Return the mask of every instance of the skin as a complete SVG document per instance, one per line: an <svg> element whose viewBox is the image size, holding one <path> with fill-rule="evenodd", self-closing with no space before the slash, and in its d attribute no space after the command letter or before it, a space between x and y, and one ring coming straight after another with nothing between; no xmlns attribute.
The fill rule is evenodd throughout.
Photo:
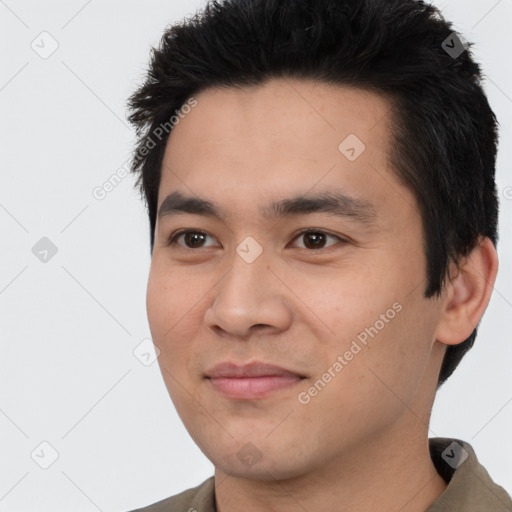
<svg viewBox="0 0 512 512"><path fill-rule="evenodd" d="M428 449L428 422L445 347L467 339L487 306L497 270L497 257L491 242L486 238L454 268L440 298L425 299L426 267L419 210L413 194L399 182L387 162L391 142L388 99L362 90L303 80L273 79L258 87L208 89L195 96L199 104L174 127L165 151L158 204L172 191L216 201L226 213L223 220L188 214L158 218L147 292L147 312L153 340L161 352L158 361L170 396L189 434L215 466L216 505L219 512L317 510L357 511L378 510L425 511L447 487L433 466ZM204 375L214 364L230 360L240 363L260 360L296 371L307 377L295 385L258 400L232 400L218 393ZM267 202L305 193L337 189L370 202L376 213L373 226L321 212L270 221L258 213ZM308 403L299 402L298 393L306 391L346 352L361 331L373 325L397 302L402 308ZM356 134L367 148L355 161L349 161L337 148L349 134ZM186 228L209 234L198 247L188 247L184 236L169 246L169 235ZM237 246L250 235L264 251L250 264L236 252ZM309 237L296 235L303 228L315 228L329 235L321 249L311 248ZM248 441L258 462L249 464L236 455Z"/></svg>

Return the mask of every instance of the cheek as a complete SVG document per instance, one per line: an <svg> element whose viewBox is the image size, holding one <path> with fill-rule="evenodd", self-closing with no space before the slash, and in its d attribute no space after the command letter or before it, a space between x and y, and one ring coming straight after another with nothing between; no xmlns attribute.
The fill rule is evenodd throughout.
<svg viewBox="0 0 512 512"><path fill-rule="evenodd" d="M187 319L187 310L191 314L186 295L186 291L181 290L184 284L173 277L180 274L174 271L171 279L169 271L159 272L157 262L153 260L148 281L146 297L146 304L148 320L153 341L160 351L157 361L169 395L175 406L179 415L186 414L190 407L190 396L184 392L184 387L189 390L190 386L187 379L190 374L189 369L191 358L198 357L191 349L194 344L180 342L188 338L182 331Z"/></svg>
<svg viewBox="0 0 512 512"><path fill-rule="evenodd" d="M428 364L434 336L435 313L426 301L418 294L411 297L402 297L400 301L401 310L388 323L372 322L372 326L379 332L373 337L369 337L364 356L360 361L362 365L358 372L365 375L367 390L382 405L387 404L391 408L401 409L404 403L409 405L413 401Z"/></svg>
<svg viewBox="0 0 512 512"><path fill-rule="evenodd" d="M337 350L341 350L346 346L360 333L375 323L381 313L385 313L396 301L399 294L395 292L395 287L388 288L375 284L383 281L376 265L364 265L355 262L345 261L345 266L331 269L321 275L307 275L298 279L296 275L293 282L293 291L305 306L303 319L309 318L307 322L310 326L318 324L321 330L317 334L318 338L323 340L323 344Z"/></svg>
<svg viewBox="0 0 512 512"><path fill-rule="evenodd" d="M160 352L158 362L163 378L172 397L179 393L179 386L176 381L180 382L184 379L181 374L182 368L187 368L190 357L190 343L186 344L179 341L190 339L183 331L183 327L187 325L187 317L193 314L187 296L185 284L177 280L174 276L180 275L176 272L172 273L172 279L170 272L160 272L157 262L153 260L149 275L146 296L146 303L147 315L153 342L158 348Z"/></svg>
<svg viewBox="0 0 512 512"><path fill-rule="evenodd" d="M343 431L348 439L369 435L391 424L404 414L408 415L408 407L412 407L418 387L422 380L430 351L429 328L423 320L418 322L412 304L406 302L400 312L382 327L373 317L369 317L364 328L360 329L361 317L345 328L355 333L369 333L372 326L376 330L366 336L366 344L361 343L357 337L348 335L341 341L326 346L328 364L319 365L317 375L308 382L303 391L311 396L310 403L304 406L312 430L318 429L332 447L340 443L339 432ZM314 418L322 418L322 425L329 424L333 427L328 429L318 425ZM340 355L344 361L340 370L334 366ZM328 376L329 367L336 376ZM340 333L343 328L340 321Z"/></svg>
<svg viewBox="0 0 512 512"><path fill-rule="evenodd" d="M165 344L176 337L177 333L183 334L183 328L194 323L189 319L196 314L201 305L201 300L208 289L207 284L201 288L201 281L194 282L194 280L187 279L179 268L170 268L159 261L157 257L153 256L146 293L146 306L148 319L154 341Z"/></svg>
<svg viewBox="0 0 512 512"><path fill-rule="evenodd" d="M317 367L319 373L324 372L336 362L338 356L345 356L346 364L336 380L340 387L362 380L352 396L358 401L361 397L375 397L378 401L388 398L393 399L393 391L405 401L409 401L421 379L430 355L436 323L436 311L434 305L422 297L424 283L418 286L419 276L409 268L407 272L394 271L389 265L384 273L376 265L366 268L359 267L361 271L348 274L334 285L331 279L323 295L319 294L312 298L314 313L328 325L330 332L324 331L321 351L327 356L328 364L326 368Z"/></svg>

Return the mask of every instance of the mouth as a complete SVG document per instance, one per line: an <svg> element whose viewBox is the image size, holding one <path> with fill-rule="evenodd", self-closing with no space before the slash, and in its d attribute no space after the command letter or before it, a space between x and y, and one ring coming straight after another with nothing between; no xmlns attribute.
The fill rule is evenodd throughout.
<svg viewBox="0 0 512 512"><path fill-rule="evenodd" d="M293 371L277 366L259 362L243 365L227 362L215 366L207 373L206 378L211 384L214 390L231 399L246 400L264 398L279 391L295 386L307 377Z"/></svg>

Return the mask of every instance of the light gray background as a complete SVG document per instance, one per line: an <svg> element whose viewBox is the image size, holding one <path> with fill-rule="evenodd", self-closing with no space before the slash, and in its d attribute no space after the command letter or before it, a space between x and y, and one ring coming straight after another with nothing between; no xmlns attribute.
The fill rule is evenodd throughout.
<svg viewBox="0 0 512 512"><path fill-rule="evenodd" d="M157 363L145 367L132 351L150 334L145 307L145 292L150 261L148 223L142 202L133 188L134 177L128 176L102 200L95 199L92 192L127 162L135 136L125 120L125 100L139 84L148 63L150 45L156 45L166 25L193 13L205 3L199 0L136 1L106 0L73 1L0 0L0 33L2 37L0 76L1 147L0 228L1 236L0 269L0 511L123 511L146 505L196 485L214 473L212 465L189 438L167 394ZM500 272L491 301L474 348L439 394L433 412L430 435L459 437L470 442L494 479L512 492L512 443L509 435L512 422L511 332L512 322L512 182L511 163L512 79L510 67L512 0L447 0L435 2L468 40L477 43L475 51L487 75L485 87L501 123L501 145L498 166L498 183L501 201ZM48 237L59 251L44 264L31 251L42 237ZM31 44L50 49L51 40L39 34L46 30L60 46L47 60L33 50ZM48 442L59 456L47 470L39 465L51 463L52 449L39 443Z"/></svg>

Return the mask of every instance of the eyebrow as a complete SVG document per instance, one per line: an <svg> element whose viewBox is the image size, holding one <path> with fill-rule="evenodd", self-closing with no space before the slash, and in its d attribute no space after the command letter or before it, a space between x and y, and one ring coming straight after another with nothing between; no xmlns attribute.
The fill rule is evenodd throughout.
<svg viewBox="0 0 512 512"><path fill-rule="evenodd" d="M326 191L321 193L300 195L275 201L270 201L265 208L260 209L260 215L268 219L281 219L287 217L322 212L357 221L364 224L371 224L375 221L376 215L375 209L371 203L366 200L350 196L340 191ZM158 212L158 218L186 213L216 218L220 220L225 219L222 209L216 202L202 198L186 196L176 190L167 196L162 203Z"/></svg>

